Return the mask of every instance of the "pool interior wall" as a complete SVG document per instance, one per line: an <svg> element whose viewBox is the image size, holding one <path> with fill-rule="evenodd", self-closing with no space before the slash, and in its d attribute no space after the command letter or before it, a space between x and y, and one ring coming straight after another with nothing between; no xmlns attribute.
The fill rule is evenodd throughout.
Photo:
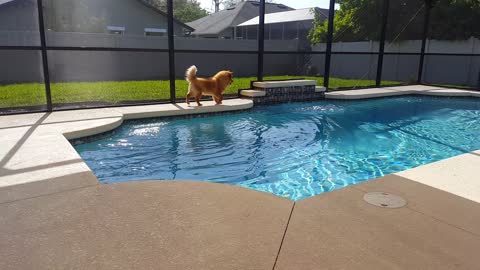
<svg viewBox="0 0 480 270"><path fill-rule="evenodd" d="M153 179L197 180L233 184L271 193L294 200L298 200L385 175L436 161L480 148L480 104L477 99L416 96L404 96L354 101L335 101L329 100L305 103L294 103L264 106L256 106L251 110L241 113L182 119L162 118L127 121L112 133L93 141L89 138L74 141L75 147L85 161L103 183Z"/></svg>

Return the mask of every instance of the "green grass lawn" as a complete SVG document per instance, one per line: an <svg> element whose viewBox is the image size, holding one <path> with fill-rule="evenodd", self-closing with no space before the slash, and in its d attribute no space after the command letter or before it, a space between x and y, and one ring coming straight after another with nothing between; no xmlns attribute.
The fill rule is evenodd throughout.
<svg viewBox="0 0 480 270"><path fill-rule="evenodd" d="M95 82L81 82L51 83L51 88L52 100L54 104L79 102L98 101L113 103L118 103L124 101L168 100L170 98L169 91L169 80L165 81L117 81ZM40 105L45 104L45 94L44 85L40 83L26 83L18 84L0 85L0 108L25 106ZM374 85L376 81L370 80L357 80L330 78L330 84L331 88L355 87L370 86ZM234 78L234 83L228 87L226 94L237 94L238 89L250 88L250 81L256 80L256 77L243 77L241 78ZM323 85L323 77L295 76L269 76L264 78L266 80L280 80L302 78L316 80L318 85ZM185 97L187 90L187 82L184 80L176 80L176 95L179 99ZM398 82L387 82L385 83L398 84Z"/></svg>

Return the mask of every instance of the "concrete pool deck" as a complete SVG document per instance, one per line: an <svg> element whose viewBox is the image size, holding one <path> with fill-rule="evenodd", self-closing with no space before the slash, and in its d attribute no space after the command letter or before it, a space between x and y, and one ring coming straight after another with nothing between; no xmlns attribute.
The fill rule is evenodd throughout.
<svg viewBox="0 0 480 270"><path fill-rule="evenodd" d="M439 96L462 97L480 97L480 91L465 90L448 88L434 86L418 85L410 85L406 86L387 87L377 88L371 88L354 90L338 91L329 92L325 93L325 99L343 99L347 100L375 98L392 96L411 95L424 95Z"/></svg>
<svg viewBox="0 0 480 270"><path fill-rule="evenodd" d="M248 109L254 106L250 100L227 100L221 107L205 101L205 107L187 107L183 104L171 104L30 114L0 117L0 248L0 269L47 269L58 268L133 269L342 269L476 269L480 263L477 253L480 248L480 150L405 171L296 202L252 190L227 185L186 181L145 181L102 186L67 140L103 132L116 128L126 119ZM325 93L330 94L371 97L372 91L387 90L384 95L392 95L391 91L407 94L417 91L446 95L475 96L476 92L425 86L410 86ZM406 207L394 209L375 207L362 200L365 193L374 191L396 194L407 200Z"/></svg>

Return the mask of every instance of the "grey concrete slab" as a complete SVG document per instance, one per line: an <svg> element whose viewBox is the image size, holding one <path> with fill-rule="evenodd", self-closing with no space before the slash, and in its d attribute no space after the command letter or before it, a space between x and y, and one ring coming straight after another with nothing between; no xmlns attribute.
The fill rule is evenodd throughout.
<svg viewBox="0 0 480 270"><path fill-rule="evenodd" d="M0 205L0 269L272 269L286 226L294 202L268 194L234 186L201 182L179 181L148 181L94 186Z"/></svg>
<svg viewBox="0 0 480 270"><path fill-rule="evenodd" d="M368 204L363 200L364 192L352 187L348 187L340 190L303 200L296 203L294 209L275 269L477 269L480 264L478 253L480 249L480 237L405 207L396 209L382 208Z"/></svg>

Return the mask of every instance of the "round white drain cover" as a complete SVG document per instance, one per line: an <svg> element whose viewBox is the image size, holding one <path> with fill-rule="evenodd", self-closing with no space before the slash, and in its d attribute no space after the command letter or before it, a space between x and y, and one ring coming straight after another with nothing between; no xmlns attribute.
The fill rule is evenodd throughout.
<svg viewBox="0 0 480 270"><path fill-rule="evenodd" d="M364 196L364 200L370 204L380 207L387 208L399 208L405 206L407 203L407 201L401 197L396 195L383 192L369 192L371 193L366 193Z"/></svg>

